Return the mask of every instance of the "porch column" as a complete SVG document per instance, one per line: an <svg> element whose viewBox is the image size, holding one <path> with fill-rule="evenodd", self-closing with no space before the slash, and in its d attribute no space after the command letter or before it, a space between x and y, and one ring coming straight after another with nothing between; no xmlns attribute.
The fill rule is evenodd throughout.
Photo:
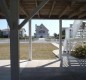
<svg viewBox="0 0 86 80"><path fill-rule="evenodd" d="M31 61L32 59L32 34L30 33L32 33L31 29L32 31L31 26L31 18L29 21L29 59L27 60Z"/></svg>
<svg viewBox="0 0 86 80"><path fill-rule="evenodd" d="M62 20L60 18L59 23L59 58L62 59Z"/></svg>
<svg viewBox="0 0 86 80"><path fill-rule="evenodd" d="M19 40L18 31L19 17L19 0L10 0L10 20L11 18L10 27L10 52L11 66L11 80L20 80L20 78L19 71L20 73L19 68Z"/></svg>

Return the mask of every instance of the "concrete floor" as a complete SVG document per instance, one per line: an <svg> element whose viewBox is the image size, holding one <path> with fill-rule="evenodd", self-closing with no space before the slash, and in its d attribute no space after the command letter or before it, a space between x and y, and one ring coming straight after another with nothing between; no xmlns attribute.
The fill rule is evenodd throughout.
<svg viewBox="0 0 86 80"><path fill-rule="evenodd" d="M30 63L28 62L26 66L23 70L20 75L21 80L86 80L86 59L82 60L84 59L77 59L68 55L64 55L63 57L63 61L62 62L58 60L55 60L48 63L45 62L47 61L42 62L44 61L40 61L36 64L40 63L42 65L38 66L40 65L33 67L31 66L30 68ZM36 62L37 61L33 61L32 65L33 63L35 66ZM54 64L53 66L49 66L53 64Z"/></svg>
<svg viewBox="0 0 86 80"><path fill-rule="evenodd" d="M69 56L65 55L67 56L64 55L63 57L63 61L62 62L59 60L58 59L54 60L34 60L30 61L24 60L20 62L20 80L86 80L86 59L77 59L73 57ZM8 60L0 60L0 80L10 80L10 61Z"/></svg>
<svg viewBox="0 0 86 80"><path fill-rule="evenodd" d="M86 80L86 69L83 67L69 67L71 68L67 67L69 68L65 67L49 67L43 68L45 67L40 67L38 68L25 68L21 74L21 80Z"/></svg>
<svg viewBox="0 0 86 80"><path fill-rule="evenodd" d="M31 60L33 61L21 60L20 63L20 74L22 74L22 72L26 69L34 68L45 67L59 67L60 65L60 61L57 59L53 60ZM0 80L10 80L10 60L0 60ZM26 74L28 74L27 72Z"/></svg>

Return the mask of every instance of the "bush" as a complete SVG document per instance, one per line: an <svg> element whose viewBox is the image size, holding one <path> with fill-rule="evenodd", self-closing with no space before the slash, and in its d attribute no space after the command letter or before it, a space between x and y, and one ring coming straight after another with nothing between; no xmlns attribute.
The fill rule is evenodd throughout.
<svg viewBox="0 0 86 80"><path fill-rule="evenodd" d="M80 46L76 47L74 51L73 50L72 55L78 58L86 58L86 45L84 46Z"/></svg>

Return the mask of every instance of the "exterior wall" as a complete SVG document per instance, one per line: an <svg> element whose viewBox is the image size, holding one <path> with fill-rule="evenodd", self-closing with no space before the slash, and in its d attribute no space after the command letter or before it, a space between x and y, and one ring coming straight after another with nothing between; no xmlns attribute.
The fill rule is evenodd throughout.
<svg viewBox="0 0 86 80"><path fill-rule="evenodd" d="M3 33L4 38L5 37L9 37L10 35L10 29L3 29L2 31ZM23 37L25 36L25 29L22 29L19 31L19 35Z"/></svg>
<svg viewBox="0 0 86 80"><path fill-rule="evenodd" d="M45 38L49 36L48 30L42 23L40 26L36 26L36 30L35 37L38 38Z"/></svg>
<svg viewBox="0 0 86 80"><path fill-rule="evenodd" d="M2 34L4 38L5 37L6 38L10 36L10 31L8 29L6 30L1 31L4 33Z"/></svg>
<svg viewBox="0 0 86 80"><path fill-rule="evenodd" d="M25 37L25 32L26 32L24 28L23 28L19 31L19 35L22 37Z"/></svg>

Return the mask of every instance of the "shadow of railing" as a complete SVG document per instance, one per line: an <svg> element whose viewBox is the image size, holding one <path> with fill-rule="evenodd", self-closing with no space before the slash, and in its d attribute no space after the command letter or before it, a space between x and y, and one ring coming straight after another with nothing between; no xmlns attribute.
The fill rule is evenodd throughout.
<svg viewBox="0 0 86 80"><path fill-rule="evenodd" d="M23 70L20 74L20 80L86 80L86 59L78 59L73 57L68 54L64 54L66 55L63 55L63 59L61 61L60 66L61 67L45 67L51 65L61 60L56 60L55 60L48 63L46 63L43 65L36 67L28 67L20 68L20 70L23 69ZM6 65L2 66L4 67L0 67L0 80L10 80L10 67L6 67ZM26 61L22 61L21 63L25 62ZM28 62L29 64L29 61Z"/></svg>
<svg viewBox="0 0 86 80"><path fill-rule="evenodd" d="M48 66L59 61L60 60L55 60L51 62L38 67L33 67L35 68L31 67L24 67L23 71L20 73L20 80L86 80L86 71L85 66L81 67L83 66L79 67L76 67L72 66L72 63L70 66L66 67L61 66L63 65L62 63L60 67L46 67L44 66ZM10 67L2 66L4 67L0 67L0 80L10 80L10 73L11 75L10 71ZM70 57L68 56L66 57L70 59ZM20 70L22 69L21 67ZM29 64L29 61L28 62Z"/></svg>
<svg viewBox="0 0 86 80"><path fill-rule="evenodd" d="M45 67L55 63L61 60L59 59L57 60L55 60L49 63L39 66L40 67Z"/></svg>
<svg viewBox="0 0 86 80"><path fill-rule="evenodd" d="M82 59L76 58L68 54L64 57L67 57L66 60L67 58L66 62L68 63L68 67L86 67L86 59Z"/></svg>

